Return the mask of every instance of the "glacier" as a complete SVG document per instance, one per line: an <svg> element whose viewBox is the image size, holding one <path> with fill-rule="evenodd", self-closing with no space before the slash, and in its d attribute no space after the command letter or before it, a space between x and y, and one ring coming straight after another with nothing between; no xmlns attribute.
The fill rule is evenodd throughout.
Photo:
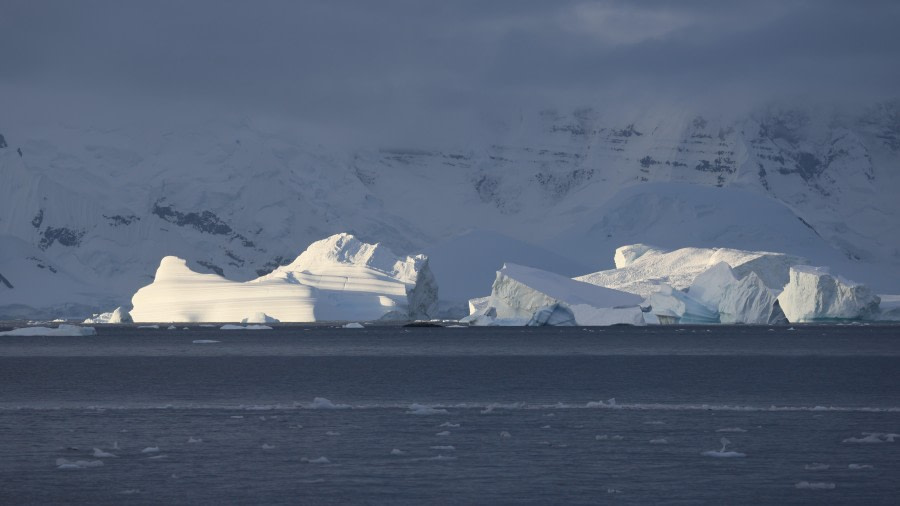
<svg viewBox="0 0 900 506"><path fill-rule="evenodd" d="M133 309L131 315L135 322L273 322L308 322L328 320L374 320L398 314L407 319L427 318L435 310L437 302L437 286L424 255L398 257L383 245L365 243L348 233L340 233L315 242L292 262L258 278L243 282L229 280L216 274L199 273L191 270L184 259L168 256L163 258L152 283L138 290L132 298Z"/></svg>
<svg viewBox="0 0 900 506"><path fill-rule="evenodd" d="M592 326L621 324L644 325L643 313L639 305L643 299L639 296L582 282L551 272L506 262L497 273L487 302L476 301L469 305L476 310L462 321L478 325L490 324L503 325L548 324L552 322Z"/></svg>
<svg viewBox="0 0 900 506"><path fill-rule="evenodd" d="M790 269L790 279L777 299L790 322L810 322L824 320L847 319L873 319L879 314L880 298L866 286L831 274L827 267L795 266Z"/></svg>

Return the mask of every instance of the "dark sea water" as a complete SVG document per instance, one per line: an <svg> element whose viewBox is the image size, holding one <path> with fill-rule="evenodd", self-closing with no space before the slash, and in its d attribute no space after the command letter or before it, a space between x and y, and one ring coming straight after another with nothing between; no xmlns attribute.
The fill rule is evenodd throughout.
<svg viewBox="0 0 900 506"><path fill-rule="evenodd" d="M900 504L900 434L900 393L900 326L779 326L775 327L516 328L282 327L266 331L230 331L193 326L186 330L142 329L126 326L98 326L98 337L0 337L0 504L606 504ZM721 449L723 436L731 442L725 450L745 454L730 459L702 454ZM94 449L116 456L93 457Z"/></svg>

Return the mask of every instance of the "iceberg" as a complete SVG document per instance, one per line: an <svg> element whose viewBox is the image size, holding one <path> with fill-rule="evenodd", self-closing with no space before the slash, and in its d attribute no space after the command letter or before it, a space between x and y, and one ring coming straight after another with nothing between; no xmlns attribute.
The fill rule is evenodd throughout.
<svg viewBox="0 0 900 506"><path fill-rule="evenodd" d="M643 244L633 244L617 248L614 255L615 269L596 272L575 278L580 281L640 295L647 298L664 284L678 290L687 289L699 275L719 263L727 264L736 278L742 279L751 272L755 273L766 287L779 291L788 281L790 266L808 264L805 258L780 253L760 251L749 251L726 248L684 248L668 250Z"/></svg>
<svg viewBox="0 0 900 506"><path fill-rule="evenodd" d="M473 308L482 307L464 320L476 324L521 325L530 324L551 324L604 325L624 324L643 325L644 321L640 306L642 298L636 295L574 280L554 273L520 265L506 263L496 275L489 301L485 304L475 300L469 305Z"/></svg>
<svg viewBox="0 0 900 506"><path fill-rule="evenodd" d="M241 320L241 324L259 324L280 323L279 319L273 318L265 313L261 312L257 312Z"/></svg>
<svg viewBox="0 0 900 506"><path fill-rule="evenodd" d="M863 319L876 317L879 312L880 298L866 286L831 274L827 267L798 266L791 266L789 280L777 299L787 318L792 322L809 322L823 320L850 319Z"/></svg>
<svg viewBox="0 0 900 506"><path fill-rule="evenodd" d="M130 313L122 307L117 307L114 311L105 313L95 314L91 317L84 320L82 323L87 324L110 324L133 323Z"/></svg>
<svg viewBox="0 0 900 506"><path fill-rule="evenodd" d="M437 306L437 285L424 255L398 257L382 245L365 243L344 232L313 243L291 263L261 277L245 282L232 281L218 275L198 273L191 270L184 259L168 256L162 259L153 283L138 290L132 298L133 309L130 314L136 322L234 322L257 319L258 314L282 322L309 322L327 320L375 320L396 311L412 319L427 319Z"/></svg>

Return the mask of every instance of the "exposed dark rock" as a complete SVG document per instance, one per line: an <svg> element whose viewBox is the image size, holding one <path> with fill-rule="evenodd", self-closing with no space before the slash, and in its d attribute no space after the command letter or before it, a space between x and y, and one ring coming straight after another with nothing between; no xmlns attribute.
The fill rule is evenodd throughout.
<svg viewBox="0 0 900 506"><path fill-rule="evenodd" d="M255 271L258 276L263 276L269 274L277 268L289 264L291 260L279 255L273 259L267 262L260 268Z"/></svg>
<svg viewBox="0 0 900 506"><path fill-rule="evenodd" d="M9 289L13 289L14 287L7 278L5 278L1 273L0 276L0 285L6 286Z"/></svg>
<svg viewBox="0 0 900 506"><path fill-rule="evenodd" d="M20 157L23 157L23 153L21 149L22 148L17 148L17 152Z"/></svg>
<svg viewBox="0 0 900 506"><path fill-rule="evenodd" d="M113 215L111 216L105 215L102 216L108 220L109 220L111 226L119 226L123 225L126 226L136 221L140 221L140 217L133 215Z"/></svg>
<svg viewBox="0 0 900 506"><path fill-rule="evenodd" d="M39 229L41 226L43 222L44 216L44 210L42 209L41 208L32 220L31 223L34 228Z"/></svg>
<svg viewBox="0 0 900 506"><path fill-rule="evenodd" d="M6 148L8 145L3 135L1 133L0 135L0 148Z"/></svg>
<svg viewBox="0 0 900 506"><path fill-rule="evenodd" d="M210 262L199 260L196 263L219 275L224 277L224 270L220 267Z"/></svg>
<svg viewBox="0 0 900 506"><path fill-rule="evenodd" d="M232 228L212 212L208 211L184 213L176 210L170 205L164 206L158 202L154 204L152 212L164 220L179 226L190 226L202 232L217 235L226 235L232 233Z"/></svg>
<svg viewBox="0 0 900 506"><path fill-rule="evenodd" d="M648 155L641 159L640 162L641 166L645 168L649 168L650 166L659 164L661 163L657 161Z"/></svg>
<svg viewBox="0 0 900 506"><path fill-rule="evenodd" d="M626 138L634 136L641 136L644 134L634 129L634 124L629 124L626 128L619 130L613 130L612 135L619 137L624 137Z"/></svg>
<svg viewBox="0 0 900 506"><path fill-rule="evenodd" d="M38 246L41 250L46 250L56 242L63 246L72 247L79 246L86 231L80 230L75 230L64 227L54 228L56 227L47 227L44 231Z"/></svg>
<svg viewBox="0 0 900 506"><path fill-rule="evenodd" d="M534 180L537 182L551 194L555 197L561 197L568 193L571 189L580 185L593 177L594 173L594 169L587 169L579 168L563 174L562 175L550 173L539 173L534 176Z"/></svg>

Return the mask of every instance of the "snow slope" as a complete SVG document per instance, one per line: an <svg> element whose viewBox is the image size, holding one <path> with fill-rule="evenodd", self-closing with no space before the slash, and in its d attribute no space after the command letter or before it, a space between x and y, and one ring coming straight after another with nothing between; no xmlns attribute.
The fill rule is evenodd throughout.
<svg viewBox="0 0 900 506"><path fill-rule="evenodd" d="M740 118L707 117L688 110L646 110L615 116L600 107L541 111L487 121L481 144L383 147L319 142L316 128L283 118L205 110L185 104L117 104L103 109L74 99L61 103L36 95L1 96L0 133L7 143L0 155L0 316L85 316L125 304L136 289L151 282L160 259L170 254L188 260L190 269L247 282L283 266L317 239L346 231L369 243L380 242L398 253L433 252L438 285L447 284L447 297L463 303L482 274L488 284L500 262L512 259L569 275L609 269L614 249L624 244L644 243L670 249L688 246L778 251L803 257L867 284L880 293L897 293L900 285L900 171L900 101L845 111L791 107L764 107ZM483 265L455 259L477 258L485 251ZM503 258L511 250L522 250L522 257Z"/></svg>
<svg viewBox="0 0 900 506"><path fill-rule="evenodd" d="M163 258L153 283L137 291L132 300L134 308L130 313L135 322L232 322L256 320L262 314L281 322L308 322L324 320L376 320L392 312L402 319L427 317L436 307L437 289L424 256L398 257L381 245L364 243L349 234L337 234L314 243L291 263L257 279L244 282L232 281L215 274L198 273L191 270L185 260L171 256Z"/></svg>

